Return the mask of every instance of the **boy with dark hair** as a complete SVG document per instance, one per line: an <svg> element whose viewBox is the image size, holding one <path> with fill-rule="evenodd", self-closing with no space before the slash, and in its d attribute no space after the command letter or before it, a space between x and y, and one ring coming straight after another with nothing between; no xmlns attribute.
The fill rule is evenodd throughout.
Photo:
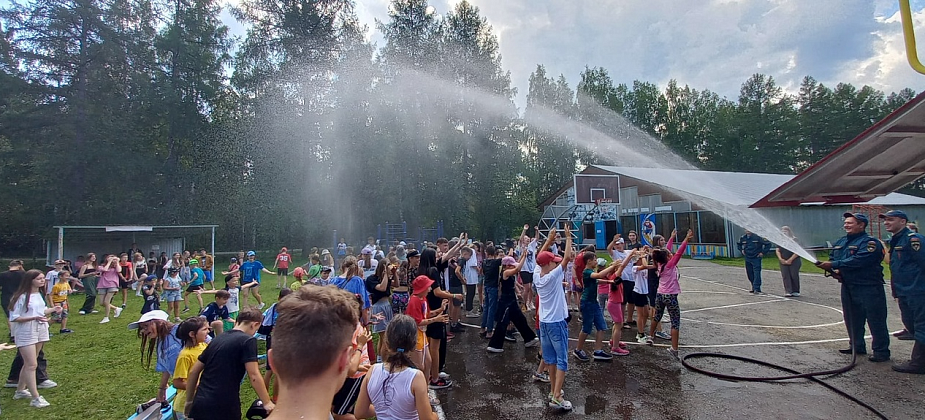
<svg viewBox="0 0 925 420"><path fill-rule="evenodd" d="M218 336L212 341L190 370L187 381L187 390L185 412L186 416L198 420L220 420L241 418L240 386L242 376L247 373L252 387L262 402L266 411L272 411L275 405L270 399L257 362L257 343L254 337L263 319L262 313L256 309L246 309L239 313L234 329Z"/></svg>
<svg viewBox="0 0 925 420"><path fill-rule="evenodd" d="M215 296L215 301L207 305L205 309L201 312L200 316L205 318L212 330L215 337L224 331L224 322L231 319L229 311L226 305L232 295L227 290L217 290L214 292Z"/></svg>
<svg viewBox="0 0 925 420"><path fill-rule="evenodd" d="M53 306L60 306L63 310L59 313L52 313L50 320L60 322L61 326L59 333L64 334L74 332L67 328L68 311L69 307L68 302L68 297L73 291L70 286L70 270L63 266L59 267L56 265L57 274L56 277L57 282L49 289L49 296Z"/></svg>
<svg viewBox="0 0 925 420"><path fill-rule="evenodd" d="M359 318L359 304L353 294L338 288L305 285L281 301L278 306L279 315L274 330L274 343L268 354L268 360L279 380L279 408L269 416L268 420L293 419L329 419L333 398L343 384L348 372L348 366L355 353L364 350L353 345L353 337Z"/></svg>
<svg viewBox="0 0 925 420"><path fill-rule="evenodd" d="M160 310L160 298L157 292L157 283L158 277L154 274L149 274L144 280L142 287L141 285L142 297L144 298L144 302L141 311L142 314L155 310Z"/></svg>

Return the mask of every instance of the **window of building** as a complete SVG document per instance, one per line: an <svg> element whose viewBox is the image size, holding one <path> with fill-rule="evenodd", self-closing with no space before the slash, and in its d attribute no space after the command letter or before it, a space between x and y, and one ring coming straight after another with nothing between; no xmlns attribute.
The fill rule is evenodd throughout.
<svg viewBox="0 0 925 420"><path fill-rule="evenodd" d="M711 212L704 211L699 212L700 226L700 240L702 243L713 244L726 244L726 235L725 226L723 218Z"/></svg>
<svg viewBox="0 0 925 420"><path fill-rule="evenodd" d="M698 235L698 212L684 212L682 213L676 213L675 216L677 221L678 239L681 240L689 229L693 229L695 233L694 239L691 241L699 242Z"/></svg>
<svg viewBox="0 0 925 420"><path fill-rule="evenodd" d="M630 230L635 230L638 234L639 230L638 224L639 216L637 215L635 216L624 216L620 217L620 221L622 226L622 235L626 236Z"/></svg>

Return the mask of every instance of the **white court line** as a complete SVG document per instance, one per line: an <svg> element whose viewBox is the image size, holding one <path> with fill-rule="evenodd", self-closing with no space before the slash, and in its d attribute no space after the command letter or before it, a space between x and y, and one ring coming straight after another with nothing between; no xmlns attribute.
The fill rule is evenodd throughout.
<svg viewBox="0 0 925 420"><path fill-rule="evenodd" d="M441 405L439 403L434 405L433 406L434 410L437 415L438 420L446 420L446 417ZM439 401L436 394L433 390L428 390L429 397L431 400L435 400Z"/></svg>
<svg viewBox="0 0 925 420"><path fill-rule="evenodd" d="M797 302L808 305L816 306L833 310L841 314L843 313L841 309L825 305L805 301L798 299L788 298L781 296L770 294L765 294L766 296L778 298L782 300ZM715 281L703 279L691 276L681 275L682 277L707 283L721 286L746 292L750 290L740 287L730 285Z"/></svg>
<svg viewBox="0 0 925 420"><path fill-rule="evenodd" d="M710 321L698 320L682 317L682 320L691 322L727 326L739 327L758 328L781 329L803 329L822 328L844 324L844 321L840 321L831 323L801 326L775 326L765 325L745 324L727 323Z"/></svg>
<svg viewBox="0 0 925 420"><path fill-rule="evenodd" d="M770 303L779 302L784 302L789 301L786 299L776 299L772 300L768 300L753 302L734 304L712 307L703 308L686 310L682 311L685 313L697 312L711 310L721 309L753 305Z"/></svg>
<svg viewBox="0 0 925 420"><path fill-rule="evenodd" d="M687 290L682 291L686 294L691 293L698 293L719 294L730 294L735 295L738 294L734 292L714 291L707 291L695 290L691 291Z"/></svg>

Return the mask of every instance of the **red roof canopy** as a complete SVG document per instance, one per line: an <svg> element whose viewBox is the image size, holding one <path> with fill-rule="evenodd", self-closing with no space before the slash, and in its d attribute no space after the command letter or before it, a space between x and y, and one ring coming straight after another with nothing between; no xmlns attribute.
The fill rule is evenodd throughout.
<svg viewBox="0 0 925 420"><path fill-rule="evenodd" d="M852 203L865 202L877 197L886 195L916 180L925 175L925 91L888 116L773 191L750 207L796 206L805 203Z"/></svg>

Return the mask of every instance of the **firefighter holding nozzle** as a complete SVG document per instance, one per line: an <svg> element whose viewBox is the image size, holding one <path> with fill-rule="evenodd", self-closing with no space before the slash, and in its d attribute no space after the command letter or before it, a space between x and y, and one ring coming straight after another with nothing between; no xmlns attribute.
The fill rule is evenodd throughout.
<svg viewBox="0 0 925 420"><path fill-rule="evenodd" d="M869 217L860 213L844 213L844 226L847 235L838 240L830 254L830 261L816 262L817 266L826 271L834 272L841 282L841 299L846 327L851 338L849 349L839 351L844 354L851 354L852 350L859 355L867 355L865 337L865 321L869 327L872 338L873 355L868 358L871 362L885 362L890 360L890 340L886 322L887 308L883 271L881 263L884 257L883 246L879 240L867 234L866 229L869 225Z"/></svg>

